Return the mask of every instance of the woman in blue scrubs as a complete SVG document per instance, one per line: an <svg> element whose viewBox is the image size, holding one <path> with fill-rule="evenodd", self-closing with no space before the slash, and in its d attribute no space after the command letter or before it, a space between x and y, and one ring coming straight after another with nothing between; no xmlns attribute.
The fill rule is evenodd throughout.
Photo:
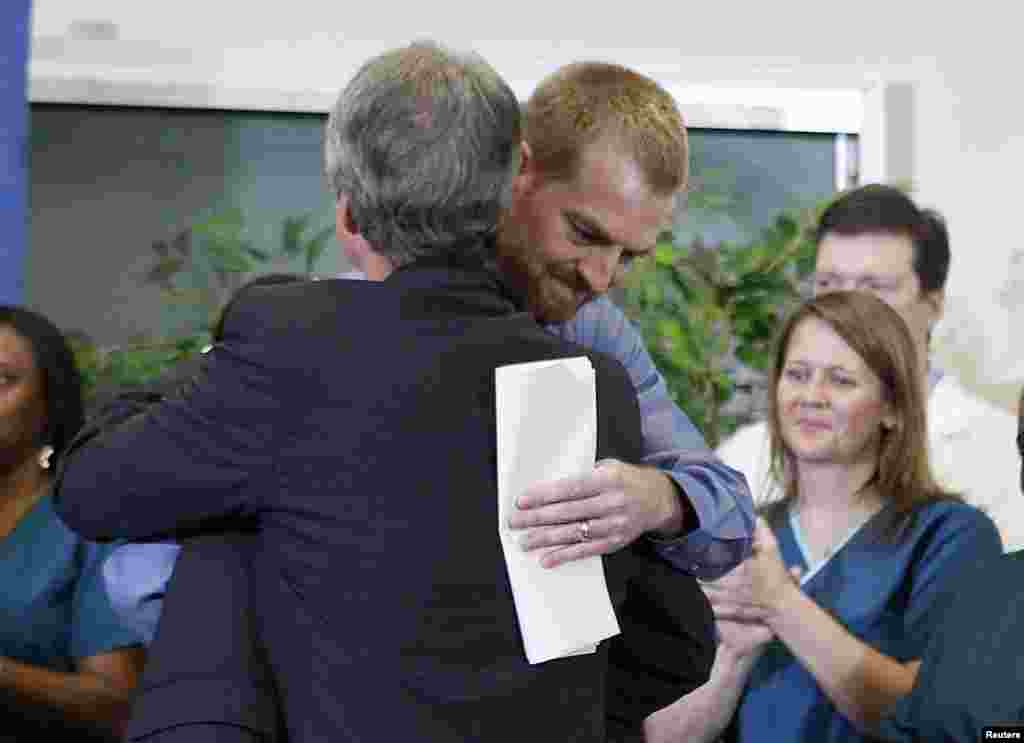
<svg viewBox="0 0 1024 743"><path fill-rule="evenodd" d="M4 712L0 733L3 740L41 740L46 733L59 740L113 739L123 726L143 659L139 636L114 615L104 590L100 568L110 548L83 541L64 526L53 510L49 493L50 480L62 449L83 423L81 386L74 359L61 333L44 317L19 307L0 306L0 586L0 699Z"/></svg>
<svg viewBox="0 0 1024 743"><path fill-rule="evenodd" d="M1002 550L997 530L987 516L935 485L927 461L923 367L902 319L881 300L863 292L837 292L820 296L803 305L784 326L774 363L769 423L776 474L785 486L785 499L766 508L759 518L752 557L707 590L713 606L720 640L709 683L648 718L645 727L647 741L773 741L778 743L868 741L878 720L913 686L923 650L939 619L938 598L952 576L968 563L998 557Z"/></svg>

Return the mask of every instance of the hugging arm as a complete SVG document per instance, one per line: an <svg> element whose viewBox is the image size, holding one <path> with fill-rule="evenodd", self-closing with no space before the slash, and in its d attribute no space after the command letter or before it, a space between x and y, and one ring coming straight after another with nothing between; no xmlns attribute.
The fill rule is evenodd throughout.
<svg viewBox="0 0 1024 743"><path fill-rule="evenodd" d="M615 551L644 533L654 538L659 553L680 570L708 579L721 575L739 563L749 553L754 524L753 503L744 477L724 464L708 448L699 431L671 399L664 379L655 367L636 328L606 296L586 304L572 321L547 328L559 337L611 355L625 366L637 395L642 420L643 450L641 461L630 463L618 462L576 480L540 484L523 496L521 518L513 525L533 531L526 544L531 548L565 548L553 563ZM574 546L577 533L564 525L590 519L595 537L588 546Z"/></svg>

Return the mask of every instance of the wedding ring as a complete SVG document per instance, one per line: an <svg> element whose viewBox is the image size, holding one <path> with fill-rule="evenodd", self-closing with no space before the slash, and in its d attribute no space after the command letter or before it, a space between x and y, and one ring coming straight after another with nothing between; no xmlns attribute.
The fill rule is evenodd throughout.
<svg viewBox="0 0 1024 743"><path fill-rule="evenodd" d="M579 542L587 542L590 538L590 525L589 521L585 520L579 523Z"/></svg>

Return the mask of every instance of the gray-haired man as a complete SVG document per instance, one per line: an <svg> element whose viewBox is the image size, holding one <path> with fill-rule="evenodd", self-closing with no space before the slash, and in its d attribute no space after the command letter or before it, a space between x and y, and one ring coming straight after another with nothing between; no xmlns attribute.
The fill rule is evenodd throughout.
<svg viewBox="0 0 1024 743"><path fill-rule="evenodd" d="M431 44L416 44L372 59L346 88L328 126L328 171L337 196L337 239L373 282L321 282L257 290L243 297L224 318L223 339L208 356L203 373L184 397L164 400L142 417L83 444L67 458L59 494L59 512L70 526L93 538L143 538L254 520L260 528L247 547L250 602L277 683L291 740L600 740L604 726L603 679L607 650L531 666L524 659L495 526L493 373L498 365L586 354L594 367L598 391L598 456L636 462L642 455L639 412L631 380L618 362L552 337L523 312L524 289L494 274L494 236L520 170L519 105L505 83L480 58L457 55ZM608 564L614 602L621 602L625 590L624 553ZM195 705L199 689L185 685L175 706ZM199 639L181 637L183 654Z"/></svg>

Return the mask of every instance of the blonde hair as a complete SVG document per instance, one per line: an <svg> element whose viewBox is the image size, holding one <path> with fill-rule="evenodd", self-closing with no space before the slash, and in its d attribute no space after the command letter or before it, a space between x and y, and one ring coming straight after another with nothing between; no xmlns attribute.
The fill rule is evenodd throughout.
<svg viewBox="0 0 1024 743"><path fill-rule="evenodd" d="M931 472L928 454L926 413L926 395L914 342L902 317L884 302L869 293L850 291L840 291L819 295L800 306L787 320L778 339L771 377L768 424L770 431L773 476L783 485L784 498L770 510L792 501L797 495L794 458L782 439L777 396L777 391L790 341L796 328L806 319L815 318L829 326L864 362L880 380L884 400L888 403L895 419L892 427L883 427L877 468L871 482L883 499L896 504L897 521L894 526L904 524L916 507L928 501L958 497L939 487Z"/></svg>
<svg viewBox="0 0 1024 743"><path fill-rule="evenodd" d="M600 62L581 62L565 65L540 83L525 106L524 133L539 173L554 180L570 180L576 176L582 152L597 141L610 142L632 158L640 168L650 189L659 195L672 195L686 186L688 172L688 145L684 120L671 95L653 80L622 66Z"/></svg>

